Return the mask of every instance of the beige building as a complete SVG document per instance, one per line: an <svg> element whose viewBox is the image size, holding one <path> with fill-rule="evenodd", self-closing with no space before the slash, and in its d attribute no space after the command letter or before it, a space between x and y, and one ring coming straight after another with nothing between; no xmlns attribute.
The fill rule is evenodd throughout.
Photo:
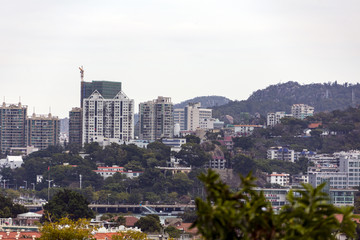
<svg viewBox="0 0 360 240"><path fill-rule="evenodd" d="M28 138L28 146L33 146L41 150L46 148L51 145L55 145L59 144L60 130L60 122L58 117L53 116L49 113L48 115L39 115L33 114L28 120L27 128Z"/></svg>
<svg viewBox="0 0 360 240"><path fill-rule="evenodd" d="M212 109L209 109L201 108L201 103L190 103L183 109L175 109L174 112L174 123L176 123L180 124L180 127L181 131L194 131L198 129L202 129L207 128L212 126L213 128L213 124L214 120L210 120L212 119Z"/></svg>
<svg viewBox="0 0 360 240"><path fill-rule="evenodd" d="M155 140L163 138L173 138L174 132L173 105L170 97L163 97L159 96L157 99L139 104L139 135L140 139L147 140Z"/></svg>
<svg viewBox="0 0 360 240"><path fill-rule="evenodd" d="M313 116L314 112L314 107L310 106L306 104L293 104L291 110L291 114L292 114L294 118L302 119L302 120L309 116Z"/></svg>

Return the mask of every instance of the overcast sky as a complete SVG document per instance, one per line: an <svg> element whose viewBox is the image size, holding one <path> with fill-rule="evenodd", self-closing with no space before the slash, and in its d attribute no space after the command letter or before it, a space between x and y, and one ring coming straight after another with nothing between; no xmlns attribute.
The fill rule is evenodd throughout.
<svg viewBox="0 0 360 240"><path fill-rule="evenodd" d="M51 106L52 115L66 117L70 108L79 106L80 92L80 75L78 67L84 65L86 81L99 80L121 81L124 92L138 104L162 96L171 97L174 103L198 96L216 95L225 96L233 100L247 99L252 92L270 85L291 80L306 83L337 81L355 83L359 81L360 71L360 1L350 0L343 1L325 0L253 0L249 1L231 0L116 0L112 1L70 0L2 0L0 10L0 65L1 97L5 97L6 103L17 103L20 97L23 104L28 105L29 113L46 114Z"/></svg>

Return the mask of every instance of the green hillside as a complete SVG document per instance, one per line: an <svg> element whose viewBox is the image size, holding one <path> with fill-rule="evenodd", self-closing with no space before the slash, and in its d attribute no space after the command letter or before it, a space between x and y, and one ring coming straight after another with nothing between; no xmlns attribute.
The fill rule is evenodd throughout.
<svg viewBox="0 0 360 240"><path fill-rule="evenodd" d="M336 82L332 83L299 85L299 83L290 81L282 84L272 85L264 89L256 91L246 100L240 101L231 101L227 104L221 106L213 107L213 116L217 118L224 119L225 114L234 117L235 122L242 122L242 112L247 112L253 115L259 113L264 116L269 112L280 111L285 111L289 113L291 108L292 104L303 103L315 107L315 112L331 111L338 109L344 109L350 106L355 106L360 103L360 84L353 85L346 83L341 85Z"/></svg>

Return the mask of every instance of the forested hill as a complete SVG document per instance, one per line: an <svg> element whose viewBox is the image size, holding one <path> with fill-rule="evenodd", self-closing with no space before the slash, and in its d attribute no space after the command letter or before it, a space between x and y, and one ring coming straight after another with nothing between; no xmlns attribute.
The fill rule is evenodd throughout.
<svg viewBox="0 0 360 240"><path fill-rule="evenodd" d="M183 108L189 103L195 103L199 102L201 103L201 107L206 108L217 106L220 106L226 104L230 102L230 99L220 96L202 96L200 97L196 97L192 99L190 99L174 105L174 108Z"/></svg>
<svg viewBox="0 0 360 240"><path fill-rule="evenodd" d="M227 104L220 107L213 107L213 116L221 119L226 115L230 115L234 117L235 121L241 118L241 112L249 112L251 115L257 112L265 116L267 112L282 111L290 113L291 105L294 104L301 103L308 104L315 107L315 112L331 111L338 109L344 109L350 106L355 106L360 104L360 84L350 84L346 83L341 85L336 82L332 83L299 85L299 83L290 81L282 84L272 85L262 90L255 91L247 100L239 101L232 101Z"/></svg>

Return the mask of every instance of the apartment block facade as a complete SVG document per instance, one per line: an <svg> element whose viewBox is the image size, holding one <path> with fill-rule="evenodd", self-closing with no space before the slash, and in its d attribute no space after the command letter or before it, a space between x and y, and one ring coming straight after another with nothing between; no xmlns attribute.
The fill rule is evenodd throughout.
<svg viewBox="0 0 360 240"><path fill-rule="evenodd" d="M81 95L80 103L81 101L81 108L83 105L83 100L89 97L95 90L99 92L102 96L103 98L107 99L111 99L115 97L122 90L122 86L121 82L107 81L94 81L90 82L82 81L81 84L81 92L80 97Z"/></svg>
<svg viewBox="0 0 360 240"><path fill-rule="evenodd" d="M281 122L280 120L285 117L290 117L294 116L291 114L287 114L283 111L279 112L275 112L267 113L267 126L274 126L280 123Z"/></svg>
<svg viewBox="0 0 360 240"><path fill-rule="evenodd" d="M267 159L281 160L283 161L294 162L295 160L295 151L286 147L273 147L267 150Z"/></svg>
<svg viewBox="0 0 360 240"><path fill-rule="evenodd" d="M27 123L27 106L20 103L16 104L7 104L4 102L0 108L0 149L2 153L9 152L12 147L26 147L27 143L26 125Z"/></svg>
<svg viewBox="0 0 360 240"><path fill-rule="evenodd" d="M81 145L82 143L82 109L80 108L72 108L72 109L69 113L69 144L77 144Z"/></svg>
<svg viewBox="0 0 360 240"><path fill-rule="evenodd" d="M170 97L163 97L159 96L157 99L139 104L139 135L140 139L152 141L162 138L172 138L174 134L174 124L173 111L174 113L173 105Z"/></svg>
<svg viewBox="0 0 360 240"><path fill-rule="evenodd" d="M174 123L178 123L180 126L180 130L183 131L197 131L195 130L199 128L201 129L208 128L211 124L209 124L212 118L212 109L209 109L201 108L201 103L189 103L185 108L181 109L174 109ZM213 127L213 123L212 123L212 127Z"/></svg>
<svg viewBox="0 0 360 240"><path fill-rule="evenodd" d="M55 145L59 144L60 132L60 122L58 118L50 114L46 115L36 115L34 114L30 117L27 116L27 106L20 104L22 103L14 104L8 104L4 103L0 108L0 148L2 153L20 152L29 153L28 151L44 149L51 145Z"/></svg>
<svg viewBox="0 0 360 240"><path fill-rule="evenodd" d="M32 117L28 118L27 123L27 134L28 138L27 143L28 146L33 146L41 150L46 148L51 145L55 145L59 144L60 130L60 123L59 118L51 115L52 114L44 115L37 115L33 114Z"/></svg>
<svg viewBox="0 0 360 240"><path fill-rule="evenodd" d="M327 182L330 188L343 189L353 188L357 188L360 184L360 151L350 151L348 152L341 152L339 156L339 167L335 169L312 171L308 171L309 179L309 183L315 187L319 185L324 182Z"/></svg>
<svg viewBox="0 0 360 240"><path fill-rule="evenodd" d="M306 104L293 104L291 108L291 113L295 119L296 118L297 118L302 120L309 116L313 116L314 112L314 107L310 106Z"/></svg>
<svg viewBox="0 0 360 240"><path fill-rule="evenodd" d="M89 97L83 100L82 119L82 144L88 143L92 142L95 137L100 136L106 138L115 138L124 141L128 141L134 138L134 100L130 99L121 91L117 93L115 97L109 99L102 96L99 91L95 90Z"/></svg>

